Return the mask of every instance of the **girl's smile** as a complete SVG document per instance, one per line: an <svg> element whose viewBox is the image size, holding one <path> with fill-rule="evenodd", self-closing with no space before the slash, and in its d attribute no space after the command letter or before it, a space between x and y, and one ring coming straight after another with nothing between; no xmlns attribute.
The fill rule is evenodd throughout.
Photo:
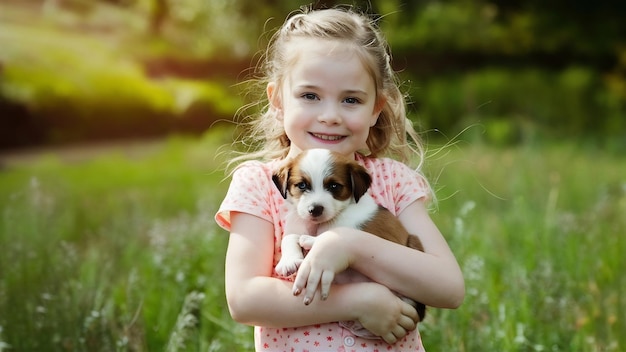
<svg viewBox="0 0 626 352"><path fill-rule="evenodd" d="M310 133L313 137L321 140L327 142L336 142L341 140L346 137L345 136L335 135L330 135L314 133Z"/></svg>
<svg viewBox="0 0 626 352"><path fill-rule="evenodd" d="M365 147L370 127L376 123L382 104L377 103L377 94L374 81L361 60L355 53L354 47L340 41L304 39L293 45L292 68L280 87L276 81L268 85L268 94L272 107L278 111L278 119L282 121L285 131L291 142L290 155L298 154L301 150L315 148L324 148L333 150L345 155L350 155Z"/></svg>

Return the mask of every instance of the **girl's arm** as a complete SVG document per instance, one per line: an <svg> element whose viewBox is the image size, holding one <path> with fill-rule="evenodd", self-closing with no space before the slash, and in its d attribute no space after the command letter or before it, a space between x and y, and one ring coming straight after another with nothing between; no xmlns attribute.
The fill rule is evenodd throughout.
<svg viewBox="0 0 626 352"><path fill-rule="evenodd" d="M226 258L226 273L225 277L226 293L229 309L233 319L241 323L269 327L297 327L346 320L359 320L363 326L389 343L393 343L406 335L407 331L413 330L418 319L415 309L398 298L388 289L382 285L373 282L338 285L333 286L329 299L323 302L319 300L307 306L303 305L301 299L293 295L291 282L271 277L274 246L273 225L265 220L245 213L231 213L231 231Z"/></svg>
<svg viewBox="0 0 626 352"><path fill-rule="evenodd" d="M294 283L294 291L304 291L304 302L312 302L319 284L321 287L321 294L324 298L334 274L343 271L349 266L381 284L405 296L430 306L444 308L457 308L463 301L465 292L463 276L457 262L446 241L431 219L423 202L415 201L404 210L398 217L409 233L416 234L422 242L425 252L421 252L380 238L355 229L345 228L330 230L318 236L314 245L301 265ZM333 294L332 290L328 292L329 299Z"/></svg>

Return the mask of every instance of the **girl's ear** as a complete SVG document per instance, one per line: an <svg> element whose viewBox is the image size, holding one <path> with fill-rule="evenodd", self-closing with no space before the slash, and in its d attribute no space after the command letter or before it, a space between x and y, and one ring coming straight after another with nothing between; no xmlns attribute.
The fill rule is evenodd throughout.
<svg viewBox="0 0 626 352"><path fill-rule="evenodd" d="M282 119L282 101L280 98L280 96L277 82L270 82L267 84L266 91L267 95L270 106L270 108L277 112L276 116L279 120Z"/></svg>
<svg viewBox="0 0 626 352"><path fill-rule="evenodd" d="M373 112L372 119L370 122L370 127L373 127L376 123L379 117L379 116L383 109L387 101L385 97L381 95L379 95L375 104Z"/></svg>

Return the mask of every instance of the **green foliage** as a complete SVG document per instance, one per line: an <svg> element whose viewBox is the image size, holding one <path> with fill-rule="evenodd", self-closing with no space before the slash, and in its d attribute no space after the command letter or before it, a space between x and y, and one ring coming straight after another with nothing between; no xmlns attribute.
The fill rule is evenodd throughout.
<svg viewBox="0 0 626 352"><path fill-rule="evenodd" d="M233 322L225 305L223 274L227 235L212 220L227 187L221 168L227 156L213 152L228 139L233 130L222 128L210 131L199 142L176 138L131 155L120 147L89 161L68 162L51 154L34 163L5 169L0 175L0 273L0 346L14 350L139 351L251 351L252 330ZM613 156L571 143L534 148L521 147L498 150L478 145L461 147L458 143L440 148L432 145L426 168L440 200L433 218L447 238L462 267L466 279L467 297L460 309L452 311L433 309L420 328L427 348L445 351L491 350L496 351L620 351L626 346L623 291L626 280L624 273L626 191L623 176L626 172L623 156Z"/></svg>
<svg viewBox="0 0 626 352"><path fill-rule="evenodd" d="M222 113L232 110L237 101L226 93L224 87L216 83L170 79L155 81L144 75L142 68L134 62L113 56L104 50L98 51L93 48L87 61L82 47L74 53L49 50L50 54L43 61L35 60L28 62L16 62L4 69L3 94L7 98L27 104L37 111L61 109L63 104L69 105L75 109L79 117L86 118L91 117L88 110L116 109L119 114L112 114L111 118L126 119L130 116L118 116L121 114L130 114L124 110L134 107L177 115L181 115L193 105L202 103L216 105L216 113ZM51 71L48 65L58 68Z"/></svg>
<svg viewBox="0 0 626 352"><path fill-rule="evenodd" d="M29 114L34 116L36 124L47 128L48 141L63 142L93 138L162 134L170 131L194 129L198 125L207 128L218 119L231 117L241 102L229 89L228 85L222 83L172 77L159 79L148 77L138 62L131 57L121 53L115 48L116 42L98 41L91 38L73 34L48 33L46 28L27 28L17 25L5 24L0 27L7 31L0 43L5 43L0 58L5 62L0 83L0 95L5 100L28 107ZM22 116L6 116L7 119L19 120ZM13 131L20 134L29 131Z"/></svg>
<svg viewBox="0 0 626 352"><path fill-rule="evenodd" d="M422 81L412 87L411 93L417 112L416 119L424 129L438 129L443 131L456 133L470 126L482 125L485 131L484 135L476 137L500 145L515 144L534 140L538 137L553 136L562 137L600 133L608 139L622 137L624 132L613 127L617 121L623 121L623 106L602 99L612 94L603 87L602 79L589 70L581 67L572 67L560 72L555 73L532 69L527 69L514 71L494 68L471 72L464 76L452 75Z"/></svg>
<svg viewBox="0 0 626 352"><path fill-rule="evenodd" d="M498 42L507 43L509 38L502 38L504 31L494 21L497 9L493 5L468 2L428 2L408 24L388 28L390 40L396 49L402 51L407 48L416 46L431 51L440 52L445 51L490 50L497 50L503 47Z"/></svg>
<svg viewBox="0 0 626 352"><path fill-rule="evenodd" d="M383 22L383 27L395 50L403 53L414 51L447 55L460 53L516 57L533 60L526 55L542 54L568 54L573 57L594 57L615 56L618 42L623 44L623 33L624 26L620 19L626 12L626 7L607 3L600 3L593 6L575 5L566 2L522 1L490 1L486 0L472 1L456 0L458 1L424 1L420 2L400 1L380 1L380 7L387 16Z"/></svg>

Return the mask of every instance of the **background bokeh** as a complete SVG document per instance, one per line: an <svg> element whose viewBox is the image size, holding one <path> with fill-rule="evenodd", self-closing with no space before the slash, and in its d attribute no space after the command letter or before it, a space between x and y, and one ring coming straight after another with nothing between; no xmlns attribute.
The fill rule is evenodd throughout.
<svg viewBox="0 0 626 352"><path fill-rule="evenodd" d="M271 33L291 11L309 2L280 1L128 0L2 0L0 12L0 149L121 138L161 136L173 133L201 133L220 120L230 120L245 100L241 83L253 75L255 65ZM387 0L353 2L356 7L373 14L386 34L393 51L395 68L400 74L404 89L411 98L410 116L425 132L434 130L449 137L473 125L474 136L501 145L531 142L538 138L583 138L593 144L623 150L626 137L626 4L619 1L462 1L414 1ZM313 6L332 6L336 1L320 1Z"/></svg>

